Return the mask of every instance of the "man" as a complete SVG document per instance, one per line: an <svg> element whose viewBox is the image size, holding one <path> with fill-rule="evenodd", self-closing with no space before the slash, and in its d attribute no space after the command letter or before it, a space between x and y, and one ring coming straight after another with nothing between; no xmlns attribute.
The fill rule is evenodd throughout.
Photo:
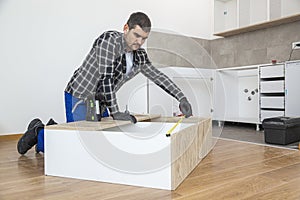
<svg viewBox="0 0 300 200"><path fill-rule="evenodd" d="M107 107L114 120L127 120L135 123L136 119L128 112L120 112L117 102L116 93L121 86L140 72L180 102L179 107L184 116L189 118L192 114L191 106L187 99L178 87L164 74L154 67L148 58L146 51L141 47L148 37L151 29L151 22L147 15L141 12L132 13L123 29L123 33L115 31L109 31L105 32L96 39L90 51L80 67L74 73L65 90L65 105L67 122L85 120L87 109L85 101L89 96L94 95ZM31 141L29 146L26 142L20 142L22 137L19 142L18 149L21 154L25 153L36 143ZM36 122L31 122L31 127L35 127L32 132L36 135L43 135L43 129L36 125L42 123L35 118ZM30 133L25 133L22 139L29 138ZM43 137L39 137L38 146ZM102 116L109 116L106 111Z"/></svg>

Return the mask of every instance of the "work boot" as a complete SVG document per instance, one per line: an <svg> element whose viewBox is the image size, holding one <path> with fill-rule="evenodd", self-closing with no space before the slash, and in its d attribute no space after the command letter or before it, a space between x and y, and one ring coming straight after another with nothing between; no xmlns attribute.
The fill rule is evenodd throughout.
<svg viewBox="0 0 300 200"><path fill-rule="evenodd" d="M28 126L27 131L32 129L42 123L43 122L39 119L37 118L35 119L34 119L30 122Z"/></svg>
<svg viewBox="0 0 300 200"><path fill-rule="evenodd" d="M44 149L43 151L44 147L44 144L42 143L37 143L35 146L35 152L38 153L42 151L43 153ZM52 118L47 122L46 126L54 125L57 124ZM38 135L38 140L44 141L43 136L44 138L44 134L40 135Z"/></svg>
<svg viewBox="0 0 300 200"><path fill-rule="evenodd" d="M19 153L23 155L37 143L37 139L38 131L42 128L44 128L44 125L41 120L37 119L33 119L28 126L28 129L19 140L17 145L17 149Z"/></svg>

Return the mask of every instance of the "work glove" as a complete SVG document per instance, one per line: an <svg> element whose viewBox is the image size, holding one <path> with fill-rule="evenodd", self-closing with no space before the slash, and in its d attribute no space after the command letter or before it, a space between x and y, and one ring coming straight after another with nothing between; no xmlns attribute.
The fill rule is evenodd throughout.
<svg viewBox="0 0 300 200"><path fill-rule="evenodd" d="M118 120L131 121L132 123L136 123L137 122L136 118L132 115L131 115L128 113L120 112L116 112L118 113L112 114L112 116L114 120Z"/></svg>
<svg viewBox="0 0 300 200"><path fill-rule="evenodd" d="M180 100L179 107L180 110L186 118L187 118L191 116L192 116L192 109L190 104L187 99L187 98L184 97L184 98Z"/></svg>

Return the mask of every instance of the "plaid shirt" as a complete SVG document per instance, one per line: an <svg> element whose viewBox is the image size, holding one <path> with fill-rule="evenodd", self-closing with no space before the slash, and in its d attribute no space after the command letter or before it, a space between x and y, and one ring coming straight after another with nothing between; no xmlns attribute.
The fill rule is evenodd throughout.
<svg viewBox="0 0 300 200"><path fill-rule="evenodd" d="M100 92L104 95L106 104L112 114L113 114L119 111L116 97L116 93L121 86L140 72L168 93L179 101L185 96L181 91L168 77L153 66L149 60L146 51L141 48L133 52L133 64L132 71L126 76L126 60L125 56L126 50L126 45L123 33L115 31L109 31L104 33L99 37L95 41L92 48L80 67L75 71L65 90L67 92L80 99L84 99L89 95L96 92Z"/></svg>

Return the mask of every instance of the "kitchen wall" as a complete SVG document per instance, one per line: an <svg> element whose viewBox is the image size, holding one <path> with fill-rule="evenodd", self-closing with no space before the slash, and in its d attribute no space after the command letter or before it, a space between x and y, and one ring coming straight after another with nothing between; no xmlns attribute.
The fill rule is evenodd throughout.
<svg viewBox="0 0 300 200"><path fill-rule="evenodd" d="M292 42L300 41L300 22L298 21L292 23L281 25L274 27L255 31L215 40L211 40L211 54L215 63L219 68L229 67L258 64L271 63L271 60L276 60L279 62L283 62L288 60L291 52ZM300 59L300 50L294 50L291 59L296 60Z"/></svg>
<svg viewBox="0 0 300 200"><path fill-rule="evenodd" d="M147 45L147 50L150 57L154 65L159 66L170 66L191 67L206 68L211 65L211 45L209 40L190 37L173 34L168 34L157 32L151 32Z"/></svg>
<svg viewBox="0 0 300 200"><path fill-rule="evenodd" d="M275 59L279 62L287 61L290 57L292 42L300 41L300 24L299 21L296 22L285 24L269 28L218 39L210 40L189 37L162 33L156 32L151 34L148 42L149 54L153 62L159 66L165 66L169 65L174 66L212 68L221 68L259 64L271 63L271 60ZM291 57L291 60L300 60L300 50L294 50Z"/></svg>

